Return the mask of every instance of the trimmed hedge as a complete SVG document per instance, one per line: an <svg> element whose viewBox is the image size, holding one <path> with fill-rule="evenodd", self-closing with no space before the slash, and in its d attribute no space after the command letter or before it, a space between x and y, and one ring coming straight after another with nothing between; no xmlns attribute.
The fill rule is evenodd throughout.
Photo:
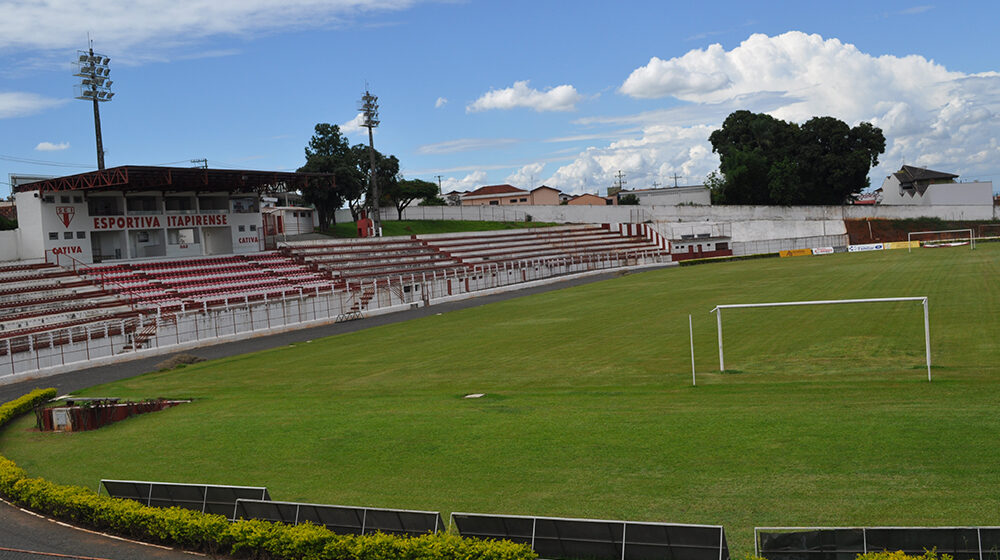
<svg viewBox="0 0 1000 560"><path fill-rule="evenodd" d="M179 508L152 508L134 501L98 495L92 490L80 487L59 485L40 478L32 478L12 461L0 455L0 495L14 503L59 519L139 540L177 546L211 554L224 554L261 559L324 560L532 560L538 557L529 547L507 541L485 541L441 533L412 537L399 537L380 533L365 535L336 535L324 527L308 524L293 526L257 520L241 520L231 523L223 516L207 514ZM56 396L55 388L35 391L0 406L0 427L15 417Z"/></svg>
<svg viewBox="0 0 1000 560"><path fill-rule="evenodd" d="M871 552L864 554L859 554L855 560L953 560L952 555L944 554L938 556L935 549L925 550L924 555L909 555L902 551L889 552L891 551Z"/></svg>

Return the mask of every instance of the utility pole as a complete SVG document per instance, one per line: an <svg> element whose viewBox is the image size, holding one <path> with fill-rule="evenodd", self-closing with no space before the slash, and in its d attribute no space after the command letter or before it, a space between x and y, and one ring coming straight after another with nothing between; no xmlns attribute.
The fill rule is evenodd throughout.
<svg viewBox="0 0 1000 560"><path fill-rule="evenodd" d="M440 175L435 175L438 180L439 191L438 196L443 198L442 180L443 177Z"/></svg>
<svg viewBox="0 0 1000 560"><path fill-rule="evenodd" d="M675 173L672 177L674 180L674 186L675 188L678 187L678 179L680 178L684 178L681 176L679 176Z"/></svg>
<svg viewBox="0 0 1000 560"><path fill-rule="evenodd" d="M652 186L654 189L658 187L661 184L656 181L654 181L656 180L652 181Z"/></svg>
<svg viewBox="0 0 1000 560"><path fill-rule="evenodd" d="M613 186L608 189L608 196L614 196L623 190L624 185L628 183L624 179L624 173L619 169L616 175L616 180Z"/></svg>
<svg viewBox="0 0 1000 560"><path fill-rule="evenodd" d="M206 158L201 158L203 159L193 159L189 162L197 165L195 166L204 169L208 169L208 163Z"/></svg>
<svg viewBox="0 0 1000 560"><path fill-rule="evenodd" d="M368 203L372 213L371 218L375 236L381 236L380 209L380 200L376 176L376 165L373 141L373 129L379 125L378 110L378 97L371 94L367 88L361 100L361 109L364 116L364 121L361 126L368 128L370 169L369 177L370 185L370 194L373 200Z"/></svg>
<svg viewBox="0 0 1000 560"><path fill-rule="evenodd" d="M74 98L92 101L94 117L98 170L105 170L104 154L99 109L99 102L110 101L115 94L109 90L113 82L109 79L110 70L108 66L110 58L94 52L91 40L88 51L78 51L78 58L76 62L79 70L73 75L81 78L81 82L78 86L80 92Z"/></svg>

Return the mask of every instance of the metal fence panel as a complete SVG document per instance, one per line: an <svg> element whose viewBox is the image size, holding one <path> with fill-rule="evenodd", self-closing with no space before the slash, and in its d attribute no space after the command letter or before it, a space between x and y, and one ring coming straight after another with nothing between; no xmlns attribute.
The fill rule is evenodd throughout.
<svg viewBox="0 0 1000 560"><path fill-rule="evenodd" d="M540 517L453 513L452 517L462 536L494 540L506 539L518 543L529 544L541 558L552 559L624 560L729 560L729 550L722 526L714 526Z"/></svg>

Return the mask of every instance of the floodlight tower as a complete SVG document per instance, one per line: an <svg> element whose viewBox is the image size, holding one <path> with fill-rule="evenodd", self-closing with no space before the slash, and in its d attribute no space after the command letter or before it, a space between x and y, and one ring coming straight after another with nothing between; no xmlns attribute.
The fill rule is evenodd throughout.
<svg viewBox="0 0 1000 560"><path fill-rule="evenodd" d="M92 44L87 51L79 50L76 62L78 70L74 75L82 79L76 87L77 92L76 99L89 100L93 102L98 170L105 169L103 145L101 131L99 107L99 103L111 100L114 94L111 90L112 81L109 77L110 72L109 63L111 58L94 52Z"/></svg>
<svg viewBox="0 0 1000 560"><path fill-rule="evenodd" d="M373 142L373 129L379 125L378 110L378 97L373 95L367 89L361 100L361 109L364 119L361 126L368 128L370 169L369 176L372 200L369 205L371 209L371 217L375 237L381 235L380 212L380 201L376 176L376 163Z"/></svg>

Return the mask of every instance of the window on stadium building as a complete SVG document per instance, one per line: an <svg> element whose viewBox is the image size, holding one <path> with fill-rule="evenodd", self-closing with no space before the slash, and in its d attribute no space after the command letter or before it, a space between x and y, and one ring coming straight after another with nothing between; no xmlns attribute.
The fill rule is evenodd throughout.
<svg viewBox="0 0 1000 560"><path fill-rule="evenodd" d="M164 198L165 208L168 213L196 213L195 201L194 197L190 196L170 196Z"/></svg>
<svg viewBox="0 0 1000 560"><path fill-rule="evenodd" d="M90 196L88 199L88 211L91 216L105 216L122 215L123 213L118 197L96 196Z"/></svg>
<svg viewBox="0 0 1000 560"><path fill-rule="evenodd" d="M229 200L227 196L200 196L198 199L198 204L199 210L203 213L226 213L229 209Z"/></svg>
<svg viewBox="0 0 1000 560"><path fill-rule="evenodd" d="M161 212L156 197L150 196L130 196L126 198L126 209L129 214L152 214Z"/></svg>
<svg viewBox="0 0 1000 560"><path fill-rule="evenodd" d="M195 244L199 243L198 230L193 228L182 228L178 229L167 229L167 242L171 245L182 245Z"/></svg>
<svg viewBox="0 0 1000 560"><path fill-rule="evenodd" d="M253 197L240 197L231 199L232 211L235 213L259 213L259 200Z"/></svg>

